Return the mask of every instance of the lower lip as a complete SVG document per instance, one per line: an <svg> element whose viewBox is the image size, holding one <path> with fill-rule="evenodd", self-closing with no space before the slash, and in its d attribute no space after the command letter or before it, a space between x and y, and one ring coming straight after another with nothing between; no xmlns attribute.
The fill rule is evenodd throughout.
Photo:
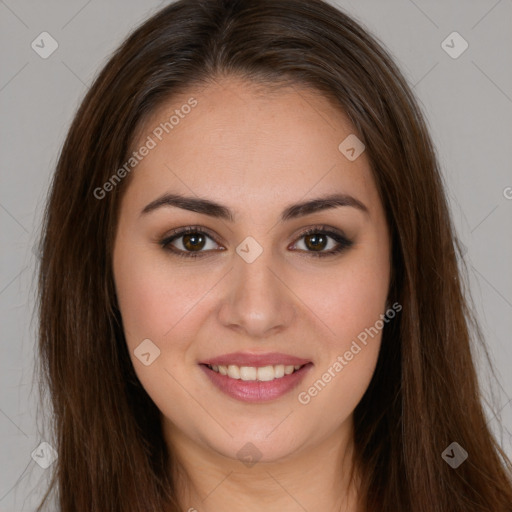
<svg viewBox="0 0 512 512"><path fill-rule="evenodd" d="M304 378L312 366L312 363L308 363L292 373L281 378L275 379L271 381L244 381L240 379L234 379L214 371L203 364L199 365L214 385L220 390L231 397L244 402L258 403L270 401L278 398L293 390Z"/></svg>

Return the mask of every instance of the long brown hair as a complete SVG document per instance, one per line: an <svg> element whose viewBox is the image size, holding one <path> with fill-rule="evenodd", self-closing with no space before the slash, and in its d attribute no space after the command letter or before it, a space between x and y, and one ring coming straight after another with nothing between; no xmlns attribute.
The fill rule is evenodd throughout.
<svg viewBox="0 0 512 512"><path fill-rule="evenodd" d="M368 510L403 512L487 511L512 511L511 465L487 427L471 352L471 339L480 337L465 297L457 255L458 248L434 150L421 111L406 82L385 49L349 16L319 0L181 0L164 8L133 32L114 54L94 82L76 114L59 158L45 214L39 278L40 354L42 378L52 403L53 444L58 453L48 497L54 490L61 512L107 511L111 512L180 511L169 469L174 458L163 441L159 412L137 379L128 353L115 296L112 268L112 247L117 221L119 200L130 179L124 179L98 200L98 191L127 160L137 128L149 114L173 95L224 76L238 76L266 86L293 84L309 87L334 101L348 116L365 145L392 235L393 277L388 297L404 306L398 318L385 326L376 370L367 392L354 412L356 460L363 478L360 491ZM449 466L440 454L455 441L470 455L456 470Z"/></svg>

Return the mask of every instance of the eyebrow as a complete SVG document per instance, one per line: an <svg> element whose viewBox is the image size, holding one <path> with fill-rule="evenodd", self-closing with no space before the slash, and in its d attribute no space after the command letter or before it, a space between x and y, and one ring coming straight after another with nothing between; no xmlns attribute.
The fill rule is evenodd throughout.
<svg viewBox="0 0 512 512"><path fill-rule="evenodd" d="M234 218L233 212L227 207L211 200L195 197L189 197L178 194L165 193L144 207L140 215L149 213L163 207L175 207L233 222ZM285 221L308 215L319 211L341 207L353 207L367 214L369 213L368 208L359 200L349 195L343 194L333 194L290 205L284 209L281 215L281 220Z"/></svg>

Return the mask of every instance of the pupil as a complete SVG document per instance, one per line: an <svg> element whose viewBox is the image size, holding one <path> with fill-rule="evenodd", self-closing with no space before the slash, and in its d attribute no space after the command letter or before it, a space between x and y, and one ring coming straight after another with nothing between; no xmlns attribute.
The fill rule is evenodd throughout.
<svg viewBox="0 0 512 512"><path fill-rule="evenodd" d="M204 245L204 238L201 234L195 233L193 234L187 234L183 236L183 244L187 249L191 250L198 249L202 249Z"/></svg>
<svg viewBox="0 0 512 512"><path fill-rule="evenodd" d="M306 244L308 248L317 249L324 249L325 247L325 241L326 243L325 236L322 234L315 234L311 235L306 236ZM309 240L312 243L308 243Z"/></svg>

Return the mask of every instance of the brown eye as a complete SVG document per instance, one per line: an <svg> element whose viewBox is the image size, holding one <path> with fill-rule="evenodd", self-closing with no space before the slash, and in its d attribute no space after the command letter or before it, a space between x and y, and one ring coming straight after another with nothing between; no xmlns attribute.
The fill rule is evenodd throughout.
<svg viewBox="0 0 512 512"><path fill-rule="evenodd" d="M215 241L211 235L210 235L201 228L191 227L184 228L186 229L177 230L171 235L159 242L164 249L177 255L192 258L206 255L214 250L219 249L219 245Z"/></svg>
<svg viewBox="0 0 512 512"><path fill-rule="evenodd" d="M325 226L310 229L301 235L299 240L293 248L298 249L302 252L312 256L321 257L333 256L344 251L352 246L353 242L346 237L342 232L339 232Z"/></svg>
<svg viewBox="0 0 512 512"><path fill-rule="evenodd" d="M206 238L200 233L194 233L192 234L187 234L182 236L183 241L182 242L183 246L188 250L193 251L200 250L204 247L206 242Z"/></svg>
<svg viewBox="0 0 512 512"><path fill-rule="evenodd" d="M328 241L328 237L323 234L314 234L312 235L308 235L304 237L306 247L314 251L319 251L324 250L326 246Z"/></svg>

